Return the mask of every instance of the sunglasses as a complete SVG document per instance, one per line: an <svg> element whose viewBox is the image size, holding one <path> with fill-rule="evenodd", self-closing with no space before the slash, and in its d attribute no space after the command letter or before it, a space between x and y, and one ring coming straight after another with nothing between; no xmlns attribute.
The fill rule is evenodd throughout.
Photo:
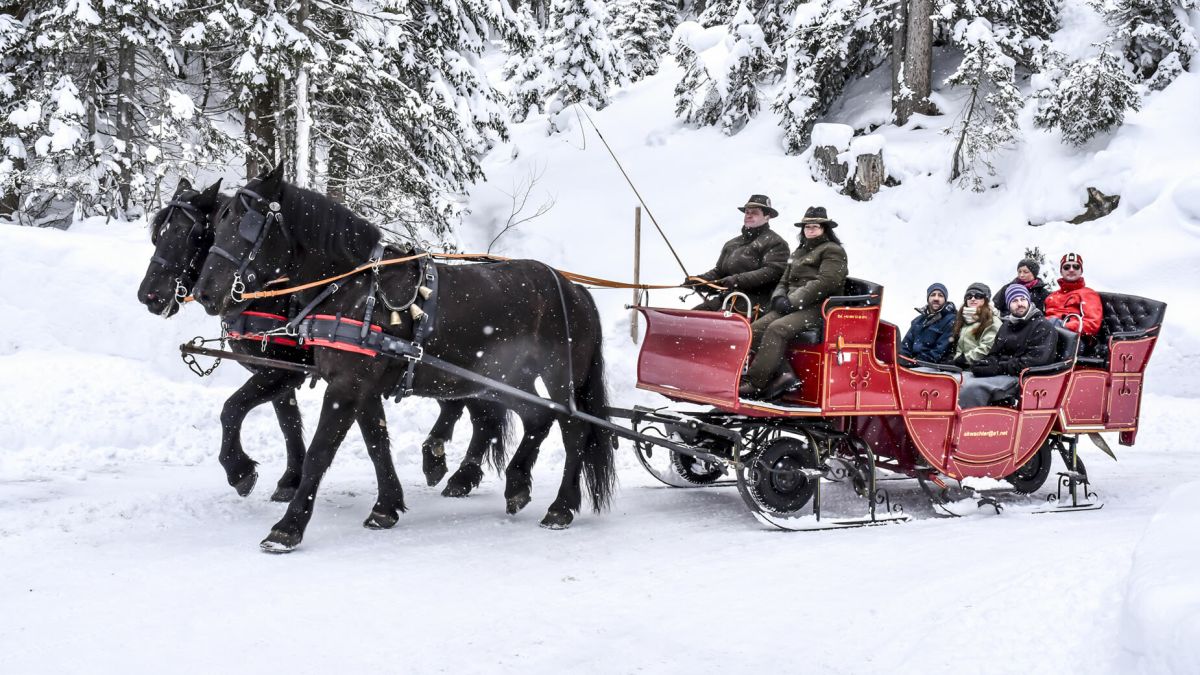
<svg viewBox="0 0 1200 675"><path fill-rule="evenodd" d="M970 300L974 299L985 300L987 299L987 296L981 293L977 292L970 292L965 295L965 299Z"/></svg>
<svg viewBox="0 0 1200 675"><path fill-rule="evenodd" d="M1082 266L1078 264L1070 263L1066 263L1062 265L1062 270L1081 270Z"/></svg>

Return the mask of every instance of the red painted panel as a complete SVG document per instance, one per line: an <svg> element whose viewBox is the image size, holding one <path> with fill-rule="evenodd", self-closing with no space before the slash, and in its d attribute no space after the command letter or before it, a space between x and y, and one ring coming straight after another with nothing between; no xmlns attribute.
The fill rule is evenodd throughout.
<svg viewBox="0 0 1200 675"><path fill-rule="evenodd" d="M1142 375L1137 374L1125 376L1114 375L1109 393L1108 410L1106 425L1110 428L1123 428L1136 426L1139 417Z"/></svg>
<svg viewBox="0 0 1200 675"><path fill-rule="evenodd" d="M1018 412L1009 408L981 407L961 411L955 450L952 454L954 470L958 477L969 476L989 476L1008 475L1003 471L1012 464L1012 455L1018 432Z"/></svg>
<svg viewBox="0 0 1200 675"><path fill-rule="evenodd" d="M1109 376L1106 372L1095 370L1078 370L1072 371L1062 405L1063 413L1066 423L1071 426L1082 425L1096 425L1102 423L1105 403L1107 384Z"/></svg>
<svg viewBox="0 0 1200 675"><path fill-rule="evenodd" d="M898 402L895 389L894 378L890 369L887 365L876 361L872 350L865 349L860 352L861 372L860 378L862 383L859 388L858 409L865 411L898 411Z"/></svg>
<svg viewBox="0 0 1200 675"><path fill-rule="evenodd" d="M1008 475L1026 463L1040 448L1049 434L1056 420L1057 410L1048 410L1043 412L1024 412L1021 416L1020 429L1017 446L1014 450L1012 465L1002 473L993 475L993 477L1000 478Z"/></svg>
<svg viewBox="0 0 1200 675"><path fill-rule="evenodd" d="M900 405L903 410L924 411L946 411L953 412L957 406L958 382L952 375L918 372L898 366L896 370Z"/></svg>
<svg viewBox="0 0 1200 675"><path fill-rule="evenodd" d="M836 353L831 352L826 354L826 372L825 379L826 391L823 409L830 411L844 411L855 410L857 406L857 390L864 371L860 371L857 357L864 350L852 349L842 349L843 358L839 360Z"/></svg>
<svg viewBox="0 0 1200 675"><path fill-rule="evenodd" d="M887 322L881 321L878 325L875 346L875 354L877 359L882 363L889 366L894 365L896 361L896 356L898 329L895 325Z"/></svg>
<svg viewBox="0 0 1200 675"><path fill-rule="evenodd" d="M874 345L880 309L879 305L872 307L838 307L831 310L826 316L826 326L825 333L827 344L836 345L840 337L843 345Z"/></svg>
<svg viewBox="0 0 1200 675"><path fill-rule="evenodd" d="M789 351L789 359L794 371L801 379L801 388L783 397L783 402L808 407L819 407L822 382L822 358L821 345L804 345L792 347Z"/></svg>
<svg viewBox="0 0 1200 675"><path fill-rule="evenodd" d="M1030 377L1026 379L1022 387L1021 396L1021 411L1057 409L1065 391L1070 372L1068 371L1060 374Z"/></svg>
<svg viewBox="0 0 1200 675"><path fill-rule="evenodd" d="M737 400L737 386L748 350L751 334L749 324L744 317L736 314L655 308L639 308L646 321L646 332L638 358L638 386L678 399L734 406Z"/></svg>
<svg viewBox="0 0 1200 675"><path fill-rule="evenodd" d="M940 471L945 472L947 457L947 450L954 421L953 415L943 415L921 416L910 415L905 417L905 422L911 438L919 452L930 465Z"/></svg>
<svg viewBox="0 0 1200 675"><path fill-rule="evenodd" d="M1150 337L1134 340L1110 340L1110 373L1138 373L1143 372L1145 368L1156 341L1156 337Z"/></svg>

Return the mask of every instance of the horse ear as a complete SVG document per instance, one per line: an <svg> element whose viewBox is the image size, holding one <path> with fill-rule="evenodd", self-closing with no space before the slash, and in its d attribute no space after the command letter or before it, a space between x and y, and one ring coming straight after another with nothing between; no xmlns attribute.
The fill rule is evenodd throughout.
<svg viewBox="0 0 1200 675"><path fill-rule="evenodd" d="M180 177L174 196L178 197L184 192L193 188L189 180L185 177Z"/></svg>
<svg viewBox="0 0 1200 675"><path fill-rule="evenodd" d="M203 191L196 200L196 206L202 209L211 210L216 203L222 181L222 179L218 179L216 182Z"/></svg>
<svg viewBox="0 0 1200 675"><path fill-rule="evenodd" d="M269 172L262 177L259 187L260 193L264 195L273 194L278 190L283 181L284 163L280 162Z"/></svg>

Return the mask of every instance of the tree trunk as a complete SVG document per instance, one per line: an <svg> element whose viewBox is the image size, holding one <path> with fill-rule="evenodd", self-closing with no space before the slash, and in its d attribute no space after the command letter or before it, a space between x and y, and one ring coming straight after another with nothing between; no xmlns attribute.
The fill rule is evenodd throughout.
<svg viewBox="0 0 1200 675"><path fill-rule="evenodd" d="M893 51L893 109L897 125L906 124L914 113L933 114L936 110L930 101L931 87L932 13L933 0L902 0L900 4L908 4L905 8L896 7L897 16L904 13L905 27L903 36L894 36L893 45L895 50L899 37L903 38L903 52Z"/></svg>
<svg viewBox="0 0 1200 675"><path fill-rule="evenodd" d="M118 184L120 201L119 205L122 212L127 212L130 208L134 158L133 141L135 136L134 121L134 100L136 81L136 45L124 38L119 45L117 119L116 138L122 143L118 154L119 168Z"/></svg>
<svg viewBox="0 0 1200 675"><path fill-rule="evenodd" d="M829 184L840 187L844 186L849 174L849 168L847 164L839 160L840 149L831 145L825 145L814 148L813 159L818 168L818 175L813 178L823 180Z"/></svg>
<svg viewBox="0 0 1200 675"><path fill-rule="evenodd" d="M893 6L892 29L893 29L892 40L891 70L892 82L892 107L898 118L897 104L903 87L902 79L904 58L906 52L907 36L908 7L907 0L897 0Z"/></svg>
<svg viewBox="0 0 1200 675"><path fill-rule="evenodd" d="M311 122L309 103L309 67L307 62L302 62L299 67L296 81L295 134L295 164L294 183L301 188L310 188L310 142ZM309 0L300 0L297 22L301 33L307 35L305 24L309 15Z"/></svg>
<svg viewBox="0 0 1200 675"><path fill-rule="evenodd" d="M245 119L245 129L247 145L246 164L246 179L248 180L255 177L274 166L278 158L276 148L277 124L273 85L269 83L254 94Z"/></svg>
<svg viewBox="0 0 1200 675"><path fill-rule="evenodd" d="M853 179L847 187L847 194L856 200L863 201L869 200L877 193L884 182L885 176L884 165L881 151L876 153L859 155L856 160L856 166Z"/></svg>

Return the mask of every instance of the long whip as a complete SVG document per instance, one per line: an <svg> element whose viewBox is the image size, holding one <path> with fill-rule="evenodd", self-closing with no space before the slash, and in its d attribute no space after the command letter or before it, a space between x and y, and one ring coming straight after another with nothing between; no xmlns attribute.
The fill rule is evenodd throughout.
<svg viewBox="0 0 1200 675"><path fill-rule="evenodd" d="M619 169L658 232L686 276L691 276L663 230L658 223L655 217L609 144L584 107L575 103L577 110L581 111L600 139Z"/></svg>

